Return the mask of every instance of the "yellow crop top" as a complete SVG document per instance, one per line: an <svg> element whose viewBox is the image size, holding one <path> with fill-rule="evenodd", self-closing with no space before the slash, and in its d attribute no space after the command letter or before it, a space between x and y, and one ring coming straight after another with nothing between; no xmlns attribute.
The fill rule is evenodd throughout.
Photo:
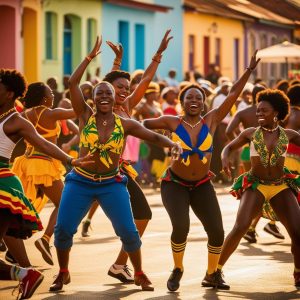
<svg viewBox="0 0 300 300"><path fill-rule="evenodd" d="M172 134L172 141L179 142L181 146L184 151L180 156L182 158L181 162L188 166L190 163L190 158L188 158L196 152L204 164L207 163L207 158L205 157L205 153L212 153L213 147L212 143L213 141L212 135L210 134L209 129L202 118L202 127L198 135L197 143L195 147L193 147L189 134L186 130L182 124L182 119L180 119L180 123L176 129Z"/></svg>
<svg viewBox="0 0 300 300"><path fill-rule="evenodd" d="M113 131L111 135L105 143L99 143L99 135L96 124L95 115L91 115L81 133L80 138L80 147L89 148L89 154L96 153L94 152L99 151L99 158L102 163L108 168L113 163L109 155L109 152L120 154L122 153L124 145L124 130L120 118L114 113L115 122L115 126Z"/></svg>
<svg viewBox="0 0 300 300"><path fill-rule="evenodd" d="M34 126L36 129L40 129L43 131L45 131L45 133L41 133L39 132L40 135L47 139L48 138L57 136L56 137L60 136L61 128L58 121L57 123L56 121L56 127L53 129L49 129L41 126L39 123L40 118L43 113L47 108L46 106L43 106L43 109L41 110L39 114L37 114L36 109L33 108L37 118L36 124L34 124ZM27 119L29 120L27 113L27 111L24 112Z"/></svg>

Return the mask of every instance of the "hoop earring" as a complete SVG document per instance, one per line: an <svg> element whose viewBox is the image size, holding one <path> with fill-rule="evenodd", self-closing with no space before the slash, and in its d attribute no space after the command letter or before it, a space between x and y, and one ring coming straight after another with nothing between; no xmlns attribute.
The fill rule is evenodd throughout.
<svg viewBox="0 0 300 300"><path fill-rule="evenodd" d="M276 115L273 119L274 122L277 122L278 120L277 116Z"/></svg>

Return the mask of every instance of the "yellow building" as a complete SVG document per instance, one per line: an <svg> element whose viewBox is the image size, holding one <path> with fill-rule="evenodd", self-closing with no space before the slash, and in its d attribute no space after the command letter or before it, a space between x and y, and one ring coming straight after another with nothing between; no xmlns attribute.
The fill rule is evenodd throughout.
<svg viewBox="0 0 300 300"><path fill-rule="evenodd" d="M223 76L227 76L232 80L236 80L242 73L245 67L244 62L244 29L243 22L246 18L233 13L229 13L224 9L216 8L207 1L185 1L184 19L183 23L184 27L183 31L184 41L183 51L184 55L184 71L197 70L204 76L208 74L209 68L209 64L215 64L219 66Z"/></svg>
<svg viewBox="0 0 300 300"><path fill-rule="evenodd" d="M29 83L37 81L40 79L40 74L41 70L40 65L40 61L41 45L39 37L41 36L41 26L39 26L41 23L41 1L37 0L24 0L23 3L22 27L23 47L23 61L22 59L23 67L23 71L26 78Z"/></svg>

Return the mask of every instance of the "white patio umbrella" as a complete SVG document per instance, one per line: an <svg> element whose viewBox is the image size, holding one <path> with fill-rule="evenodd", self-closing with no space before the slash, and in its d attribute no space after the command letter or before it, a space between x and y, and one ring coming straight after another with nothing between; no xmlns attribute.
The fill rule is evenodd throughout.
<svg viewBox="0 0 300 300"><path fill-rule="evenodd" d="M261 62L266 63L285 63L286 65L286 70L288 73L288 63L300 63L300 46L286 41L285 42L268 47L258 51L257 56L259 58L261 58Z"/></svg>

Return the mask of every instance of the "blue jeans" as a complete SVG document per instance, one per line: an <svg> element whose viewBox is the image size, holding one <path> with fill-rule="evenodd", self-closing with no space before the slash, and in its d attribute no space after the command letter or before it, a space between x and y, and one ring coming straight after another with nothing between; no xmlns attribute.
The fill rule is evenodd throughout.
<svg viewBox="0 0 300 300"><path fill-rule="evenodd" d="M55 238L54 243L56 248L63 250L71 248L73 241L73 235L77 232L77 228L90 208L95 198L111 222L116 233L120 238L122 242L124 251L129 252L133 252L137 250L141 247L141 241L136 227L134 223L127 188L127 176L116 177L98 182L86 178L78 174L73 169L66 177L64 190L63 191L58 213L57 221L54 232Z"/></svg>

